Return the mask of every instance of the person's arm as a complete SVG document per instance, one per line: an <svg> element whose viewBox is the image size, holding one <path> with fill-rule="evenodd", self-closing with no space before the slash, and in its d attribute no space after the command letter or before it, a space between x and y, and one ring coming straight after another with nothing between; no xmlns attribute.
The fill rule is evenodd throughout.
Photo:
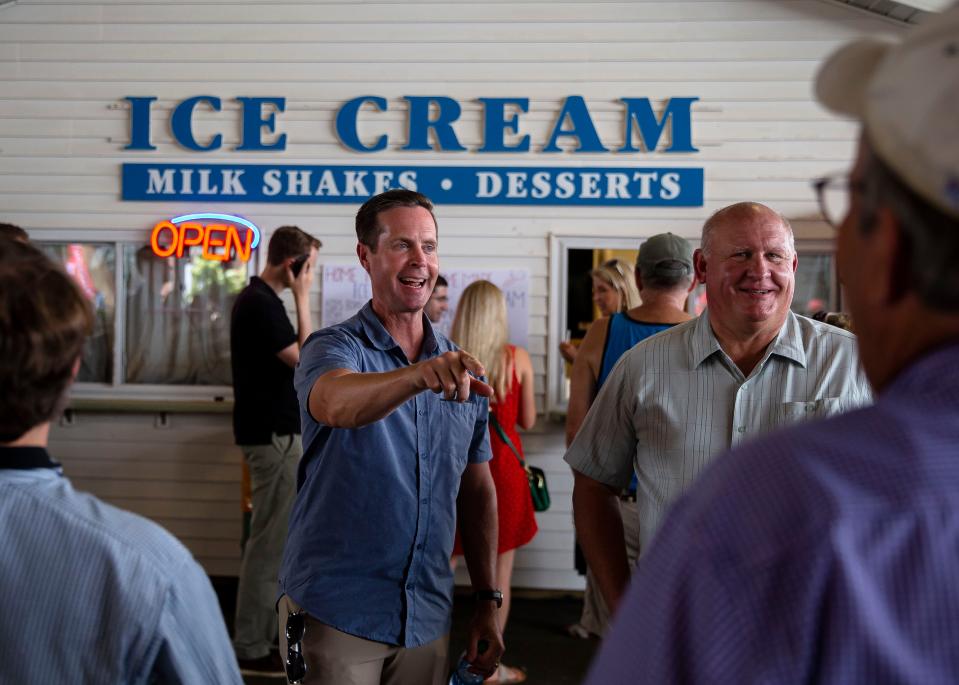
<svg viewBox="0 0 959 685"><path fill-rule="evenodd" d="M515 347L514 361L521 388L519 413L518 411L517 422L522 429L529 430L535 425L536 419L534 376L531 360L527 351L520 347Z"/></svg>
<svg viewBox="0 0 959 685"><path fill-rule="evenodd" d="M603 318L594 322L587 331L572 369L570 389L565 427L566 445L570 445L578 432L595 397L598 376L609 325L609 318Z"/></svg>
<svg viewBox="0 0 959 685"><path fill-rule="evenodd" d="M309 294L314 275L312 259L307 259L298 275L294 277L291 269L288 274L290 281L295 305L297 320L297 341L277 352L278 358L293 369L299 363L300 351L313 330L310 307Z"/></svg>
<svg viewBox="0 0 959 685"><path fill-rule="evenodd" d="M192 557L171 574L171 581L157 620L154 641L159 645L152 664L146 666L158 683L217 683L243 685L237 662L216 596L208 578ZM133 681L147 681L147 678L135 677Z"/></svg>
<svg viewBox="0 0 959 685"><path fill-rule="evenodd" d="M498 529L496 493L488 462L468 464L462 476L457 503L457 518L465 559L474 590L498 589L496 582L496 556L498 540ZM470 624L466 660L471 663L475 671L489 677L494 671L504 650L501 631L497 619L497 605L494 601L478 600ZM488 649L480 654L478 645L480 640L488 642Z"/></svg>
<svg viewBox="0 0 959 685"><path fill-rule="evenodd" d="M631 576L624 543L624 530L619 505L617 489L602 483L574 470L573 510L576 536L609 610L611 617L614 613Z"/></svg>
<svg viewBox="0 0 959 685"><path fill-rule="evenodd" d="M464 351L451 351L397 370L375 373L361 373L345 368L333 369L319 376L310 389L308 404L310 415L317 421L331 427L355 428L367 425L383 418L409 399L425 390L444 394L445 398L461 402L468 401L471 392L488 397L493 394L493 389L477 377L485 374L485 369L479 361Z"/></svg>

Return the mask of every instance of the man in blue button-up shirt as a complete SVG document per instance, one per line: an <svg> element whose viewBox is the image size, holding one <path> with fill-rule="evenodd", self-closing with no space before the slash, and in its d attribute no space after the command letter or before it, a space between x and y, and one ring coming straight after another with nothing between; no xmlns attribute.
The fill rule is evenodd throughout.
<svg viewBox="0 0 959 685"><path fill-rule="evenodd" d="M301 407L304 449L281 573L279 615L282 653L288 656L288 675L298 677L305 667L305 683L395 683L438 684L445 678L453 583L450 564L457 514L472 582L478 593L467 653L477 672L492 673L504 648L496 620L495 557L497 534L495 491L487 463L491 456L487 434L489 386L477 378L485 373L481 364L433 329L423 310L438 274L437 230L430 200L410 190L392 190L370 199L357 213L357 253L372 282L372 300L353 318L313 334L305 345L294 380ZM287 627L290 612L306 614ZM302 640L296 621L306 623Z"/></svg>

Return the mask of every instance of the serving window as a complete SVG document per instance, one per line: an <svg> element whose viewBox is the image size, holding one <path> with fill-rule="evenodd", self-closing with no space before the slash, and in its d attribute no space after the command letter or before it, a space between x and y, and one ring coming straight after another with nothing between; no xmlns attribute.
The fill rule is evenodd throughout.
<svg viewBox="0 0 959 685"><path fill-rule="evenodd" d="M220 401L231 396L230 320L233 303L255 269L253 263L239 260L217 261L203 258L201 246L187 247L181 256L161 257L141 241L95 241L85 242L46 240L32 232L31 239L49 255L62 264L92 304L95 327L84 349L79 375L72 394L74 398L159 400Z"/></svg>

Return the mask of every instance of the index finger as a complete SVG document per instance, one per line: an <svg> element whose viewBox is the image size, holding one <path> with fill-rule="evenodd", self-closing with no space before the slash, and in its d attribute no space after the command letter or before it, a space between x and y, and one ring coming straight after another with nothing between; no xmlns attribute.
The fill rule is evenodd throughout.
<svg viewBox="0 0 959 685"><path fill-rule="evenodd" d="M485 397L492 397L494 393L492 386L473 376L469 376L470 386L470 392Z"/></svg>
<svg viewBox="0 0 959 685"><path fill-rule="evenodd" d="M480 361L465 351L461 351L460 356L460 361L467 370L478 376L485 376L486 374L485 368Z"/></svg>

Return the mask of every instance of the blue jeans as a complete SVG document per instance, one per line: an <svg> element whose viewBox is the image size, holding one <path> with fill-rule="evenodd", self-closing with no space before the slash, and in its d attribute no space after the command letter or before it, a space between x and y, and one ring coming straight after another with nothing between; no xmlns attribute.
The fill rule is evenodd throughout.
<svg viewBox="0 0 959 685"><path fill-rule="evenodd" d="M240 445L250 471L252 503L250 534L243 551L237 595L234 638L234 648L239 659L257 659L268 655L276 637L277 620L275 606L278 589L278 574L287 535L289 515L296 491L296 475L298 463L302 455L301 435L281 435L273 434L269 445Z"/></svg>

